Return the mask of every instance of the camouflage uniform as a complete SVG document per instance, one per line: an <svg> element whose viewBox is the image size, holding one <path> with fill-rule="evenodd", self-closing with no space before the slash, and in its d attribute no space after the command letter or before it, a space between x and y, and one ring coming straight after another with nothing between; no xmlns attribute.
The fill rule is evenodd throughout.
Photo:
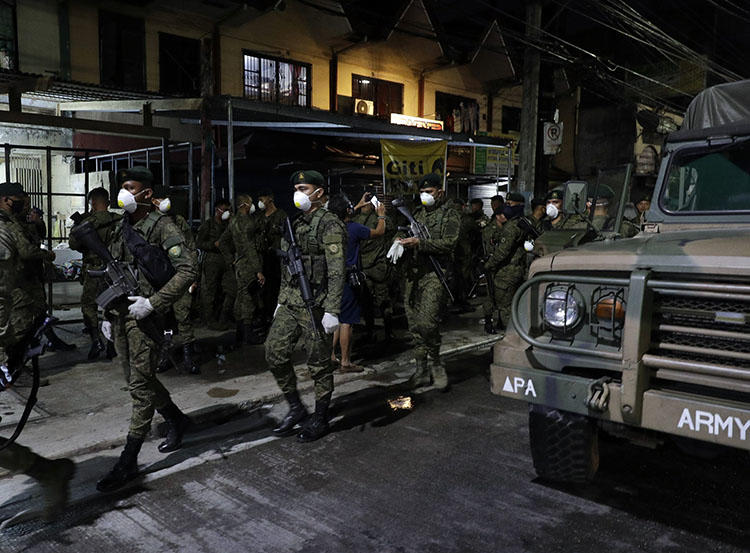
<svg viewBox="0 0 750 553"><path fill-rule="evenodd" d="M460 219L460 229L455 251L454 275L454 294L457 304L465 304L470 290L472 279L472 268L473 248L479 229L476 219L469 214L463 213L459 213Z"/></svg>
<svg viewBox="0 0 750 553"><path fill-rule="evenodd" d="M482 229L482 240L484 256L485 261L489 260L500 241L500 236L503 228L494 223L490 223ZM494 272L485 268L485 278L488 289L487 296L484 306L484 316L485 320L491 320L499 308L494 297ZM489 290L492 286L492 292Z"/></svg>
<svg viewBox="0 0 750 553"><path fill-rule="evenodd" d="M386 255L389 245L388 239L384 236L366 240L360 242L360 258L363 272L366 277L365 283L367 292L363 298L363 308L368 327L372 330L374 315L374 308L378 308L383 318L387 336L390 332L390 323L392 316L392 300L390 288L391 280L391 268L392 264L388 262ZM353 221L373 229L377 228L378 218L377 213L373 210L368 213L360 212L354 216Z"/></svg>
<svg viewBox="0 0 750 553"><path fill-rule="evenodd" d="M236 294L236 285L234 277L234 272L226 262L220 250L215 244L221 237L227 228L229 223L222 221L218 222L212 217L201 224L197 233L196 244L203 254L200 295L204 317L209 320L215 318L217 297L224 296L220 307L220 318L226 318L232 313Z"/></svg>
<svg viewBox="0 0 750 553"><path fill-rule="evenodd" d="M346 228L339 218L321 207L311 213L302 214L293 223L295 238L302 252L306 273L311 285L316 302L313 312L318 333L314 334L311 325L310 315L303 302L300 290L286 270L283 275L279 297L279 306L266 340L266 359L279 386L284 394L296 393L296 378L291 359L297 340L303 336L309 371L314 381L316 400L329 400L333 390L333 368L331 362L331 339L324 331L320 322L325 312L339 315L345 276ZM288 245L286 239L282 239L281 248L287 251Z"/></svg>
<svg viewBox="0 0 750 553"><path fill-rule="evenodd" d="M73 234L69 239L70 248L79 251L83 251L83 260L81 272L81 279L83 287L81 295L81 308L85 329L90 332L98 330L98 307L95 300L100 291L101 279L89 276L88 270L100 270L104 268L104 261L94 254L83 250ZM98 235L104 244L108 244L114 231L115 223L121 219L120 215L107 211L93 211L83 220L90 222L96 230Z"/></svg>
<svg viewBox="0 0 750 553"><path fill-rule="evenodd" d="M526 252L524 248L524 242L527 238L526 234L520 227L518 223L519 217L504 224L498 238L498 242L489 258L485 264L485 268L490 274L494 274L493 280L495 292L495 298L500 316L500 324L505 327L510 323L510 311L513 295L525 278L526 270Z"/></svg>
<svg viewBox="0 0 750 553"><path fill-rule="evenodd" d="M405 278L404 303L409 328L413 341L418 374L425 374L427 369L428 355L432 362L433 377L438 373L444 375L444 369L439 356L441 337L439 329L439 314L445 298L445 291L430 263L427 254L433 255L444 267L449 265L459 236L461 222L459 213L446 202L442 202L432 209L418 208L414 213L414 218L426 226L431 238L427 240L421 240L418 247L405 250L403 257L406 262L404 274Z"/></svg>
<svg viewBox="0 0 750 553"><path fill-rule="evenodd" d="M128 312L127 301L113 309L109 315L117 349L127 369L127 381L133 404L133 408L129 431L129 437L144 439L150 428L154 410L161 410L172 404L169 393L155 376L156 359L158 349L153 337L149 334L148 325L155 315L151 315L142 321L136 321ZM196 253L177 226L169 217L153 211L148 216L133 224L133 229L144 237L149 243L164 248L177 273L160 289L156 291L140 272L139 277L140 295L149 299L156 315L166 315L171 307L197 278L197 260ZM109 247L112 256L121 261L133 263L133 257L126 245L122 233L122 225L116 225Z"/></svg>
<svg viewBox="0 0 750 553"><path fill-rule="evenodd" d="M24 278L23 259L37 261L47 255L36 243L29 240L20 223L4 211L0 210L0 363L6 365L8 361L8 349L19 343L31 330L34 319L35 305L29 297L25 297L18 285ZM50 461L32 452L29 448L14 442L0 450L0 467L13 472L22 472L36 479L44 486L48 512L44 515L49 516L53 508L60 508L65 502L67 485L73 473L73 464L67 460Z"/></svg>
<svg viewBox="0 0 750 553"><path fill-rule="evenodd" d="M256 312L256 296L251 290L258 285L257 273L262 272L262 261L258 249L258 238L262 235L258 218L238 213L230 221L226 230L219 239L219 248L228 266L233 266L237 285L236 297L234 305L234 316L237 322L242 322L246 325L250 324Z"/></svg>
<svg viewBox="0 0 750 553"><path fill-rule="evenodd" d="M269 216L265 216L265 213L261 213L261 221L263 225L263 232L264 242L262 247L263 271L266 281L262 289L263 308L264 318L270 321L273 317L273 311L278 301L281 279L281 261L275 251L281 247L282 225L287 216L283 210L278 209Z"/></svg>
<svg viewBox="0 0 750 553"><path fill-rule="evenodd" d="M174 302L173 310L177 324L177 329L180 340L183 345L190 344L195 341L194 326L190 316L193 296L188 289L179 299ZM180 214L169 215L185 238L185 243L191 251L195 251L195 242L192 231L186 220Z"/></svg>

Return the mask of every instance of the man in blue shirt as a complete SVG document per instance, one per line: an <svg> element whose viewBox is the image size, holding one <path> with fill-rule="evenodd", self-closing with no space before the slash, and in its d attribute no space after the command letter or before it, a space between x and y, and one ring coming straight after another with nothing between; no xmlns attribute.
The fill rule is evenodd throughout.
<svg viewBox="0 0 750 553"><path fill-rule="evenodd" d="M378 222L376 229L372 229L351 220L354 214L354 208L344 195L335 195L329 199L328 209L345 223L347 231L347 246L345 259L347 276L344 286L339 321L340 325L334 334L333 345L333 352L339 342L341 349L341 372L362 372L364 368L351 362L351 350L353 330L353 325L360 322L359 284L364 277L361 271L360 256L360 242L385 235L386 207L381 203L376 207Z"/></svg>

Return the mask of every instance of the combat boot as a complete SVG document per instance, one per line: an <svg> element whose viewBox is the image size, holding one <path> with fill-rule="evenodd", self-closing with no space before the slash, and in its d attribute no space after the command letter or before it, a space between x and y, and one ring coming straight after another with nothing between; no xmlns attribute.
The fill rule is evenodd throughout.
<svg viewBox="0 0 750 553"><path fill-rule="evenodd" d="M137 458L143 443L143 438L139 438L128 435L126 443L119 459L111 470L105 477L98 481L96 487L98 491L105 493L113 492L121 488L130 481L136 478L138 474Z"/></svg>
<svg viewBox="0 0 750 553"><path fill-rule="evenodd" d="M444 392L449 390L449 384L448 377L446 371L445 366L442 362L438 360L431 363L431 372L434 385L437 389Z"/></svg>
<svg viewBox="0 0 750 553"><path fill-rule="evenodd" d="M170 368L171 363L170 354L170 345L165 340L160 346L158 354L156 366L155 371L157 373L162 373L166 371Z"/></svg>
<svg viewBox="0 0 750 553"><path fill-rule="evenodd" d="M199 368L192 358L192 347L193 343L183 344L183 356L184 360L183 365L184 370L189 374L194 375L198 375L202 373Z"/></svg>
<svg viewBox="0 0 750 553"><path fill-rule="evenodd" d="M38 481L43 491L44 501L44 508L43 517L44 521L49 522L64 511L69 501L69 484L75 473L76 467L73 461L66 458L54 460L49 460L37 455L35 460L25 473Z"/></svg>
<svg viewBox="0 0 750 553"><path fill-rule="evenodd" d="M431 385L431 378L426 359L422 360L417 359L416 362L416 369L410 378L406 381L405 386L408 390Z"/></svg>
<svg viewBox="0 0 750 553"><path fill-rule="evenodd" d="M87 355L87 359L92 361L98 358L100 354L104 351L105 347L103 343L102 339L99 333L98 329L88 329L88 333L91 339L91 345L89 351Z"/></svg>
<svg viewBox="0 0 750 553"><path fill-rule="evenodd" d="M330 402L330 394L327 398L316 400L315 411L313 415L303 424L302 429L297 438L299 442L311 442L319 439L328 434L330 430L328 422L328 410Z"/></svg>
<svg viewBox="0 0 750 553"><path fill-rule="evenodd" d="M294 427L308 417L308 413L304 405L301 401L298 393L295 389L295 391L285 394L285 398L289 406L289 411L279 425L273 429L273 434L280 436L286 436L291 435L294 431Z"/></svg>
<svg viewBox="0 0 750 553"><path fill-rule="evenodd" d="M180 448L185 431L191 423L190 418L183 413L173 402L157 411L165 420L167 424L167 432L165 440L158 445L158 450L163 453L171 452Z"/></svg>
<svg viewBox="0 0 750 553"><path fill-rule="evenodd" d="M109 361L110 360L116 357L117 355L115 347L113 342L107 340L106 345L106 357Z"/></svg>

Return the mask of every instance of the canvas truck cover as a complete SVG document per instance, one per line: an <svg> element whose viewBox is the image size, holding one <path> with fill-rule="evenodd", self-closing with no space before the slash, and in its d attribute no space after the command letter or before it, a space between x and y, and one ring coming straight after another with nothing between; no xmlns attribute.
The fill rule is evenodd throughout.
<svg viewBox="0 0 750 553"><path fill-rule="evenodd" d="M706 89L700 93L692 100L687 109L681 130L696 130L742 122L750 123L750 79L736 82L717 85Z"/></svg>

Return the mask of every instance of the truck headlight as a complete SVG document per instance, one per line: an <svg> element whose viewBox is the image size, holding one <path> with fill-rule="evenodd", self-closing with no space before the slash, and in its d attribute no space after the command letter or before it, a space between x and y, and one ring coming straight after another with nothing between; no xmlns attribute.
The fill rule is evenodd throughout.
<svg viewBox="0 0 750 553"><path fill-rule="evenodd" d="M561 330L565 331L574 327L579 323L585 310L583 298L579 292L572 286L554 286L547 289L544 300L543 318L546 324L556 330Z"/></svg>

